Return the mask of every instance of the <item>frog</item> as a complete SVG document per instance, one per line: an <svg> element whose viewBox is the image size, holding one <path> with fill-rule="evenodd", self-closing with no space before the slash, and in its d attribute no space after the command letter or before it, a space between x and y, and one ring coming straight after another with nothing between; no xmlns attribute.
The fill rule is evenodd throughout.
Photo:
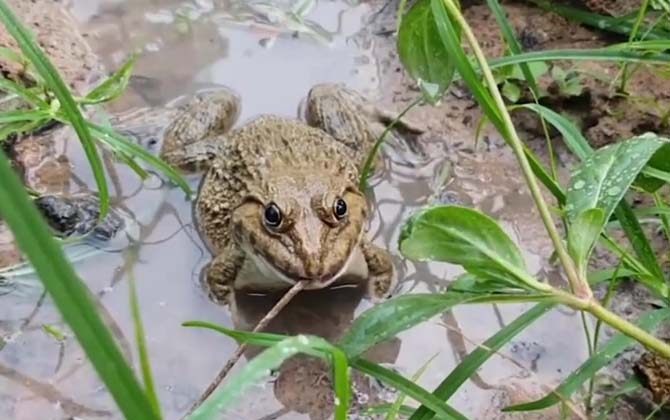
<svg viewBox="0 0 670 420"><path fill-rule="evenodd" d="M267 293L288 289L300 281L307 290L327 288L352 275L365 279L368 299L378 301L389 297L397 284L397 275L390 252L374 244L366 236L370 213L370 204L364 191L359 188L360 171L379 134L395 120L395 115L364 100L361 95L341 84L315 84L309 91L296 118L268 114L259 116L232 130L237 112L233 107L220 106L216 110L202 100L194 102L168 129L161 155L170 163L184 169L204 171L194 203L194 222L201 237L214 257L200 276L210 297L217 302L230 304L235 291L250 293ZM395 121L397 131L416 135L424 131L419 125L407 119ZM203 113L201 104L210 109ZM219 97L219 103L229 103ZM189 125L195 120L195 129Z"/></svg>

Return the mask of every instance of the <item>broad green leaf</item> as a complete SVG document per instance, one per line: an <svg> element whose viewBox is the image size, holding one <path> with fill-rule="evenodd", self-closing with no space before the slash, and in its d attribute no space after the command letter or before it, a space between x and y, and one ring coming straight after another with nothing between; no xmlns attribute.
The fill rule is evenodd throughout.
<svg viewBox="0 0 670 420"><path fill-rule="evenodd" d="M601 148L587 158L573 171L566 197L567 201L566 209L569 219L573 219L585 210L598 207L604 210L604 221L608 220L628 189L650 159L661 147L668 144L667 140L651 134L645 134L628 140Z"/></svg>
<svg viewBox="0 0 670 420"><path fill-rule="evenodd" d="M577 369L570 374L555 390L543 398L529 403L520 404L505 408L503 411L523 411L540 410L551 406L569 398L575 391L579 390L584 382L593 377L597 371L610 363L623 351L630 346L634 344L634 340L621 332L615 335L592 356ZM662 322L670 319L670 310L665 308L651 311L642 316L636 323L639 327L646 331L651 331Z"/></svg>
<svg viewBox="0 0 670 420"><path fill-rule="evenodd" d="M158 418L131 368L125 360L117 344L101 319L90 292L77 276L65 258L61 249L51 237L51 233L43 219L24 191L23 186L11 168L4 154L0 152L0 217L6 222L13 233L20 248L26 255L56 306L71 329L98 373L126 418L151 420Z"/></svg>
<svg viewBox="0 0 670 420"><path fill-rule="evenodd" d="M459 364L438 386L432 394L441 401L447 401L460 387L464 383L494 354L503 346L508 343L511 339L555 306L554 304L548 303L539 303L506 326L488 339L480 346L466 357ZM431 419L435 416L435 412L422 404L411 416L409 420L427 420Z"/></svg>
<svg viewBox="0 0 670 420"><path fill-rule="evenodd" d="M131 56L115 74L108 78L101 84L89 92L80 102L83 104L96 104L113 100L122 94L125 90L128 84L136 60L136 56Z"/></svg>
<svg viewBox="0 0 670 420"><path fill-rule="evenodd" d="M376 344L387 339L394 337L399 333L433 317L438 314L443 312L456 305L464 303L475 298L472 294L449 293L445 294L412 294L402 295L376 305L362 313L353 323L347 332L337 344L350 357L358 356Z"/></svg>
<svg viewBox="0 0 670 420"><path fill-rule="evenodd" d="M93 174L100 198L100 217L101 221L107 214L109 209L109 193L103 165L100 156L82 115L68 88L65 84L57 71L36 43L33 36L19 21L4 0L0 0L0 18L8 31L17 42L24 55L33 65L46 84L53 92L60 103L67 120L74 128L81 142Z"/></svg>
<svg viewBox="0 0 670 420"><path fill-rule="evenodd" d="M521 254L514 242L509 238L493 219L472 209L455 206L438 206L423 210L409 218L403 227L399 241L400 251L405 257L416 260L434 260L461 265L466 271L483 279L501 281L507 280L511 286L547 291L547 286L539 283L527 273L525 263Z"/></svg>
<svg viewBox="0 0 670 420"><path fill-rule="evenodd" d="M636 181L636 185L651 193L655 192L664 185L670 183L670 143L666 143L655 152L649 160L646 167Z"/></svg>
<svg viewBox="0 0 670 420"><path fill-rule="evenodd" d="M249 361L239 373L229 379L224 386L218 389L187 418L193 420L208 420L215 418L238 402L249 388L266 378L272 370L277 368L287 359L299 353L303 353L318 357L324 357L323 351L318 349L327 348L335 369L335 387L341 390L343 381L346 386L347 394L349 389L349 377L346 357L343 352L319 337L301 335L294 337L288 337L270 347ZM349 404L347 395L341 395L338 391L339 404L336 404L336 420L346 420Z"/></svg>
<svg viewBox="0 0 670 420"><path fill-rule="evenodd" d="M568 234L568 250L578 269L581 274L585 276L589 258L602 231L604 224L604 211L598 207L586 210L578 215L574 220L570 227Z"/></svg>
<svg viewBox="0 0 670 420"><path fill-rule="evenodd" d="M411 77L420 82L426 92L430 85L434 86L433 91L426 95L428 100L435 102L440 99L451 83L455 70L454 61L450 59L449 54L444 48L434 21L429 1L418 1L402 19L399 30L397 46L400 59Z"/></svg>

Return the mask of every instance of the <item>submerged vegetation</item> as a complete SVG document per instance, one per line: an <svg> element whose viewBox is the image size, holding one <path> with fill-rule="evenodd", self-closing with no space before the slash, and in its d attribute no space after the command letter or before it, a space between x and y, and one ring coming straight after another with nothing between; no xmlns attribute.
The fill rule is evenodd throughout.
<svg viewBox="0 0 670 420"><path fill-rule="evenodd" d="M649 132L594 151L578 128L564 116L540 104L538 78L550 74L567 95L579 93L579 77L561 70L550 70L552 61L611 61L621 64L621 91L637 65L670 66L667 18L670 11L656 6L653 13L666 17L646 26L645 4L638 15L615 20L544 3L540 5L597 27L627 35L630 41L594 50L558 50L524 53L497 0L488 0L509 49L506 57L488 61L455 0L419 0L405 13L403 1L398 33L398 50L404 66L422 89L422 96L411 104L438 103L455 80L465 84L480 106L487 122L493 125L514 152L569 287L558 288L529 273L521 252L496 221L476 210L458 206L437 206L424 209L406 221L398 244L402 255L409 259L447 262L461 266L466 273L451 282L445 293L401 295L377 305L363 313L336 344L321 338L235 331L200 321L185 322L184 326L210 329L247 344L268 347L187 417L208 420L234 404L238 396L295 353L306 353L332 363L336 398L335 419L347 419L351 399L349 367L372 376L396 389L402 396L395 405L375 408L389 418L408 417L412 420L467 418L447 403L469 377L512 338L559 304L568 306L598 320L594 332L584 323L591 356L552 392L539 400L507 407L506 411L540 410L557 404L570 407L572 395L586 389L582 395L588 411L606 417L608 406L592 408L595 374L636 341L661 358L670 358L670 344L653 334L657 326L670 321L670 279L667 264L655 255L641 223L640 211L631 208L629 195L633 192L650 195L656 205L643 213L656 219L670 241L670 206L662 194L670 180L670 140ZM146 352L142 350L141 382L101 320L86 287L73 270L2 153L0 160L0 213L126 418L131 419L161 419ZM188 192L188 186L174 169L110 129L85 119L83 109L115 98L126 88L133 60L84 97L75 99L30 35L4 2L0 0L0 18L21 46L34 86L0 78L0 89L28 104L27 109L0 112L0 140L31 130L54 120L74 127L88 157L101 198L102 216L109 206L109 195L96 141L142 176L146 173L135 159L151 164ZM397 373L362 356L371 347L458 305L531 302L537 303L470 353L432 392ZM564 142L581 163L573 168L568 185L561 185L550 162L550 169L520 140L509 112L520 109L532 111L561 134ZM635 320L625 320L607 308L621 277L635 279L664 303ZM618 256L622 264L603 271L588 271L595 246L602 245ZM131 286L131 299L140 350L144 345L137 298ZM609 282L607 296L601 301L594 296L593 287ZM618 332L601 344L600 328L604 323ZM629 246L621 245L611 235L615 227L625 233ZM553 197L556 206L552 210L542 191L543 186ZM551 212L560 216L564 233L556 224ZM526 88L533 100L522 104ZM418 402L418 407L403 405L403 400ZM365 186L369 168L365 168L361 186Z"/></svg>

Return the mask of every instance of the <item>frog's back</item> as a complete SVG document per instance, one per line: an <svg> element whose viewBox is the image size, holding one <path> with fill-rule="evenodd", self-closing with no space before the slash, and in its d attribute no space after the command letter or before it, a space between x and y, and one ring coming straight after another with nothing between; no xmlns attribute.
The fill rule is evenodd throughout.
<svg viewBox="0 0 670 420"><path fill-rule="evenodd" d="M262 116L227 134L222 153L213 163L200 186L196 208L196 215L200 230L209 238L209 245L213 251L218 252L227 246L231 240L229 227L232 210L249 192L259 192L267 188L267 181L290 171L301 170L313 173L315 177L345 177L356 183L359 175L351 150L326 133L296 120L273 116Z"/></svg>

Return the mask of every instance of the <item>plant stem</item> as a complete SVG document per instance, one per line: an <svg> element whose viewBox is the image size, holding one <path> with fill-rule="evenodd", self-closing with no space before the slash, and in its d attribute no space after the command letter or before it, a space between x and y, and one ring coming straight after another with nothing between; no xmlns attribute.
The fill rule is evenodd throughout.
<svg viewBox="0 0 670 420"><path fill-rule="evenodd" d="M593 295L591 290L586 280L579 277L576 268L565 247L563 241L554 224L552 217L523 149L523 145L516 131L503 99L498 89L484 54L480 47L476 38L470 27L452 0L443 0L448 12L460 27L480 67L488 88L496 105L499 109L503 124L507 132L501 134L507 137L515 154L539 212L546 230L552 241L557 254L564 269L569 282L577 297L586 301L590 301Z"/></svg>
<svg viewBox="0 0 670 420"><path fill-rule="evenodd" d="M592 300L584 305L582 300L582 309L590 313L602 321L626 335L634 339L649 349L666 358L670 358L670 344L666 343L603 307L596 300ZM574 304L579 305L579 300L571 296Z"/></svg>
<svg viewBox="0 0 670 420"><path fill-rule="evenodd" d="M640 28L645 16L646 16L646 12L650 2L650 0L644 0L638 12L637 17L631 32L629 36L629 43L635 41ZM625 90L628 78L628 73L627 71L628 63L624 63L621 70L622 74L620 89L623 93Z"/></svg>

